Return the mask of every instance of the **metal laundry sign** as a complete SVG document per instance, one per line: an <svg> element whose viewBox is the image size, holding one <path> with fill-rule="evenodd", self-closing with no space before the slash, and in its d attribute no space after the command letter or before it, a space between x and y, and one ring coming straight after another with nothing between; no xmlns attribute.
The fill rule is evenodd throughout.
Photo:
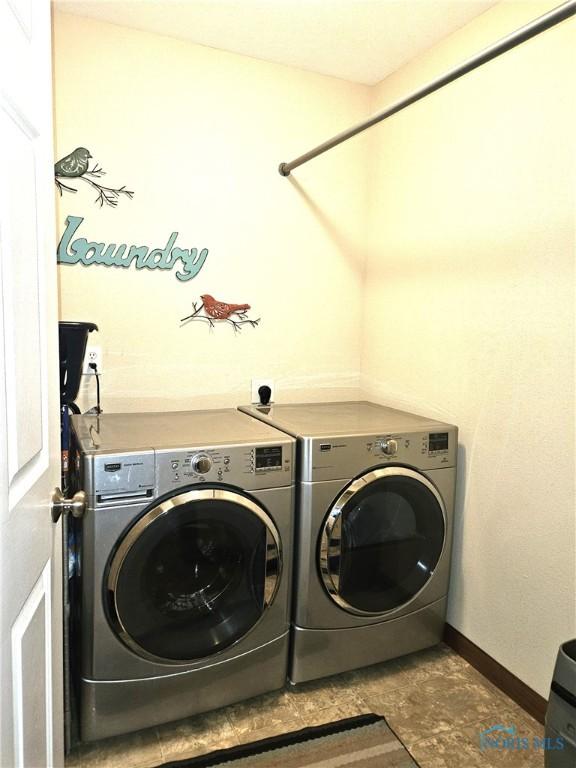
<svg viewBox="0 0 576 768"><path fill-rule="evenodd" d="M111 243L88 241L85 237L73 239L84 219L78 216L68 216L66 220L66 228L58 246L57 259L60 264L75 264L80 263L87 266L95 264L114 267L128 268L134 263L136 269L156 269L167 270L176 269L175 276L180 281L185 282L197 276L204 264L208 255L208 249L203 247L200 251L196 248L184 249L175 245L179 232L172 232L164 248Z"/></svg>

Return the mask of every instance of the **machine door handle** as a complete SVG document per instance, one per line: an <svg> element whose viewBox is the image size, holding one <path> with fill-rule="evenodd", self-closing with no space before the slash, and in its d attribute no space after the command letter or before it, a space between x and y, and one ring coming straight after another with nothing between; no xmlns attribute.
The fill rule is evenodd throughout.
<svg viewBox="0 0 576 768"><path fill-rule="evenodd" d="M263 607L264 609L270 606L275 596L279 580L281 565L281 556L279 546L277 541L271 530L267 526L266 535L266 557L264 587L264 602Z"/></svg>
<svg viewBox="0 0 576 768"><path fill-rule="evenodd" d="M341 543L342 527L342 509L333 509L325 526L321 547L320 558L320 567L323 580L331 595L338 595L340 586ZM332 563L335 559L337 563L337 570L332 568Z"/></svg>
<svg viewBox="0 0 576 768"><path fill-rule="evenodd" d="M55 524L59 519L62 513L66 514L70 514L74 517L79 518L83 516L86 508L86 495L84 491L77 491L71 499L65 499L60 488L55 488L52 494L50 506L52 520Z"/></svg>

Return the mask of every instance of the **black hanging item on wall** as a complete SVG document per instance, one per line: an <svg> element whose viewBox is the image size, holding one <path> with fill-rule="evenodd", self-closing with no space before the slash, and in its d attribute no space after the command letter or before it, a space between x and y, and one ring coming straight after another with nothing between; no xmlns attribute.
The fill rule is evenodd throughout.
<svg viewBox="0 0 576 768"><path fill-rule="evenodd" d="M99 328L96 324L87 322L59 322L60 393L61 415L61 481L62 489L66 496L69 485L69 455L70 431L69 416L70 412L81 413L78 407L74 402L78 394L81 379L83 362L89 333Z"/></svg>

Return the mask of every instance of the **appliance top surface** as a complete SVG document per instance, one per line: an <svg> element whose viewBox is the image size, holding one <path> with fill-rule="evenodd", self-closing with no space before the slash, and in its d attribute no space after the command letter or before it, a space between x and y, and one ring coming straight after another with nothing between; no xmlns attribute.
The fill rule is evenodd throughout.
<svg viewBox="0 0 576 768"><path fill-rule="evenodd" d="M265 406L242 406L242 410L299 438L308 438L334 436L372 435L378 433L413 431L424 431L431 428L452 426L439 421L379 405L366 401L350 401L348 402L288 404Z"/></svg>
<svg viewBox="0 0 576 768"><path fill-rule="evenodd" d="M116 413L96 415L72 415L72 423L82 451L89 454L110 453L126 451L157 450L179 448L201 448L207 445L275 443L285 443L291 439L264 423L248 417L236 409L222 409L216 410L145 413Z"/></svg>

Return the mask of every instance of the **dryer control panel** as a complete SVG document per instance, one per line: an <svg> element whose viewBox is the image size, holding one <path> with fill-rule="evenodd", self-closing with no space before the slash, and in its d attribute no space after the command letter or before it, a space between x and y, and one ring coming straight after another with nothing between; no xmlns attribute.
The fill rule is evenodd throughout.
<svg viewBox="0 0 576 768"><path fill-rule="evenodd" d="M387 433L364 436L339 436L335 438L314 438L304 442L302 453L301 478L306 481L332 480L353 477L371 466L391 464L404 464L425 470L456 466L457 442L457 428L451 425L439 425L432 430L413 432Z"/></svg>

